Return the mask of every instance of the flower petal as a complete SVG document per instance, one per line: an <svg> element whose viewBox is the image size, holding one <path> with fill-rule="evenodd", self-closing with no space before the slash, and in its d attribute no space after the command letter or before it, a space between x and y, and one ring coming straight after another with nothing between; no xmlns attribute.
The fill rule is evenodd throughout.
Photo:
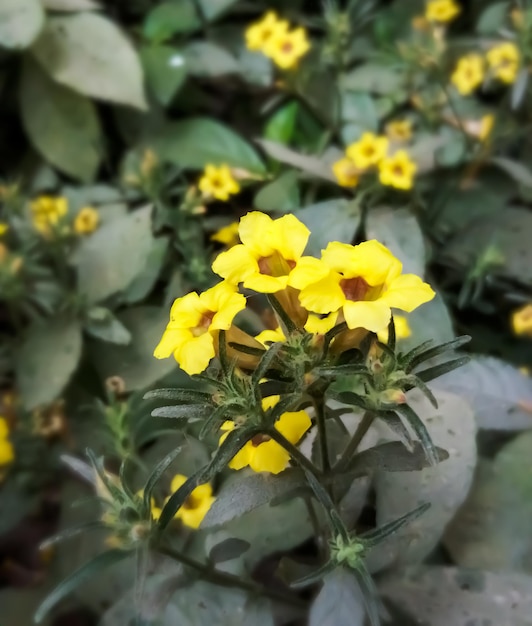
<svg viewBox="0 0 532 626"><path fill-rule="evenodd" d="M273 474L277 474L281 472L287 467L290 458L288 453L278 444L275 441L271 440L260 444L253 448L253 452L249 464L251 468L256 472L269 472Z"/></svg>
<svg viewBox="0 0 532 626"><path fill-rule="evenodd" d="M339 284L341 276L335 272L330 272L327 277L305 287L300 293L299 298L300 302L307 310L322 314L329 313L337 310L343 305L346 300L345 296Z"/></svg>
<svg viewBox="0 0 532 626"><path fill-rule="evenodd" d="M269 234L269 242L272 248L279 251L284 258L290 260L298 260L301 256L307 244L310 234L310 230L296 217L291 214L287 214L273 221L272 228Z"/></svg>
<svg viewBox="0 0 532 626"><path fill-rule="evenodd" d="M275 424L275 428L289 441L293 444L297 444L304 434L308 431L312 424L311 420L307 412L303 410L299 411L293 412L286 412L282 414Z"/></svg>
<svg viewBox="0 0 532 626"><path fill-rule="evenodd" d="M193 338L192 334L188 329L172 328L170 323L165 330L159 343L154 350L154 354L155 358L160 359L167 358L180 349L182 345Z"/></svg>
<svg viewBox="0 0 532 626"><path fill-rule="evenodd" d="M232 283L237 284L244 281L248 277L254 273L258 273L259 269L257 261L257 257L253 255L249 248L241 244L237 245L226 251L220 253L212 264L212 268L215 273Z"/></svg>
<svg viewBox="0 0 532 626"><path fill-rule="evenodd" d="M387 327L391 316L390 306L380 299L375 301L348 301L344 304L343 311L349 329L364 328L373 332L378 332Z"/></svg>
<svg viewBox="0 0 532 626"><path fill-rule="evenodd" d="M404 274L394 279L379 299L384 302L390 307L397 308L405 311L410 312L422 304L428 302L434 298L435 294L432 288L419 277L413 274Z"/></svg>
<svg viewBox="0 0 532 626"><path fill-rule="evenodd" d="M231 469L238 470L242 469L250 464L255 449L251 442L252 441L248 441L236 454L233 458L229 463L229 466Z"/></svg>
<svg viewBox="0 0 532 626"><path fill-rule="evenodd" d="M197 337L193 337L180 345L176 352L176 359L183 370L190 375L201 373L206 369L210 361L215 355L214 343L212 335L207 332Z"/></svg>
<svg viewBox="0 0 532 626"><path fill-rule="evenodd" d="M239 235L242 242L250 252L259 257L264 257L269 256L273 253L268 235L272 228L273 220L267 215L258 211L252 211L243 216L240 221L239 230Z"/></svg>
<svg viewBox="0 0 532 626"><path fill-rule="evenodd" d="M306 256L300 258L290 273L288 281L289 286L293 287L300 290L315 282L324 278L329 274L329 267L321 260L314 257Z"/></svg>

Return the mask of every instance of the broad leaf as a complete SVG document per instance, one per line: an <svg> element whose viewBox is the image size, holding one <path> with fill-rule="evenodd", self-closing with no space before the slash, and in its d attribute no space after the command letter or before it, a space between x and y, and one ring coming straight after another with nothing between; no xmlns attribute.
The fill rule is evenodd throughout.
<svg viewBox="0 0 532 626"><path fill-rule="evenodd" d="M532 171L527 167L521 163L505 157L495 157L491 159L491 163L492 163L500 168L504 171L517 182L527 187L532 187Z"/></svg>
<svg viewBox="0 0 532 626"><path fill-rule="evenodd" d="M311 606L309 620L309 626L364 626L365 617L364 600L356 578L352 572L345 568L338 567L324 578L323 586Z"/></svg>
<svg viewBox="0 0 532 626"><path fill-rule="evenodd" d="M261 211L270 212L282 213L294 211L299 205L300 200L299 187L299 173L294 170L290 170L283 173L275 180L265 185L259 190L254 199L254 206Z"/></svg>
<svg viewBox="0 0 532 626"><path fill-rule="evenodd" d="M298 153L283 145L266 139L257 140L257 142L269 156L281 162L292 166L316 177L332 182L337 182L331 170L331 166L334 159L330 161L313 156Z"/></svg>
<svg viewBox="0 0 532 626"><path fill-rule="evenodd" d="M140 50L140 57L142 62L147 83L153 94L163 106L167 106L173 99L177 92L183 84L187 75L186 61L181 51L169 46L157 45L145 45Z"/></svg>
<svg viewBox="0 0 532 626"><path fill-rule="evenodd" d="M39 0L0 0L0 46L13 49L23 49L28 47L35 39L43 27L45 15L41 4Z"/></svg>
<svg viewBox="0 0 532 626"><path fill-rule="evenodd" d="M486 7L482 12L476 26L476 31L481 35L494 35L500 32L509 13L510 2L495 2Z"/></svg>
<svg viewBox="0 0 532 626"><path fill-rule="evenodd" d="M230 52L218 45L207 41L193 41L186 46L183 52L187 69L190 74L203 77L213 77L222 76L228 74L238 73L239 67L237 60Z"/></svg>
<svg viewBox="0 0 532 626"><path fill-rule="evenodd" d="M346 89L361 92L369 92L381 95L391 94L397 91L403 80L403 75L394 68L375 63L367 63L358 67L345 75L342 81L342 86Z"/></svg>

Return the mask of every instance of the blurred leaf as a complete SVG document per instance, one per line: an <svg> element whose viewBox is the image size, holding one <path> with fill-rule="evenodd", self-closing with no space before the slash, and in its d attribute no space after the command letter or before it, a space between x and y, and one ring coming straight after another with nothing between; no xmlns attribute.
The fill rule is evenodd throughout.
<svg viewBox="0 0 532 626"><path fill-rule="evenodd" d="M509 12L510 2L496 2L486 7L482 12L476 26L476 32L482 35L493 35L499 33L505 24Z"/></svg>
<svg viewBox="0 0 532 626"><path fill-rule="evenodd" d="M419 442L415 442L412 451L407 450L402 443L393 441L381 444L363 451L355 455L350 461L346 468L346 472L360 476L370 474L378 470L388 472L419 471L429 466L429 463L423 450ZM440 462L446 460L449 456L448 452L438 447L437 450Z"/></svg>
<svg viewBox="0 0 532 626"><path fill-rule="evenodd" d="M429 172L437 168L438 164L437 157L438 151L449 141L449 137L442 131L439 135L418 134L415 140L408 150L410 156L416 163L418 167L418 174Z"/></svg>
<svg viewBox="0 0 532 626"><path fill-rule="evenodd" d="M265 87L271 86L273 81L273 69L271 61L265 55L249 50L243 45L238 53L239 71L243 79L250 84Z"/></svg>
<svg viewBox="0 0 532 626"><path fill-rule="evenodd" d="M513 110L517 110L522 103L526 94L527 89L529 82L529 72L527 67L520 69L517 78L512 86L511 93L511 106ZM530 180L528 175L526 179ZM530 177L532 175L529 171Z"/></svg>
<svg viewBox="0 0 532 626"><path fill-rule="evenodd" d="M42 6L38 0L0 0L0 45L6 48L15 49L23 49L28 47L35 39L43 27L45 15Z"/></svg>
<svg viewBox="0 0 532 626"><path fill-rule="evenodd" d="M87 98L52 81L35 62L28 58L24 62L20 85L20 101L22 117L25 129L33 144L46 160L65 173L87 182L95 177L102 155L102 139L98 115L92 102Z"/></svg>
<svg viewBox="0 0 532 626"><path fill-rule="evenodd" d="M235 538L228 538L213 546L209 552L209 560L214 563L219 563L235 559L240 556L249 549L250 545L249 543L243 540Z"/></svg>
<svg viewBox="0 0 532 626"><path fill-rule="evenodd" d="M401 567L407 564L420 562L434 549L440 540L446 526L467 496L472 480L476 457L476 431L473 413L465 401L457 396L434 390L440 407L436 411L418 390L409 393L409 403L426 425L435 445L449 452L449 458L435 466L418 471L400 472L377 472L375 487L376 491L377 526L381 526L398 518L426 502L431 503L431 508L422 516L397 532L395 536L374 548L368 557L368 565L373 572L389 566Z"/></svg>
<svg viewBox="0 0 532 626"><path fill-rule="evenodd" d="M397 69L377 63L366 63L349 72L343 77L342 86L345 89L365 93L367 92L382 95L392 94L398 90L401 85L403 80L403 76Z"/></svg>
<svg viewBox="0 0 532 626"><path fill-rule="evenodd" d="M224 48L208 41L193 41L186 46L183 51L188 72L192 75L204 77L215 77L239 72L239 66L236 58Z"/></svg>
<svg viewBox="0 0 532 626"><path fill-rule="evenodd" d="M162 269L168 249L169 241L167 237L158 237L153 240L151 249L147 258L145 267L133 280L129 285L123 295L124 301L128 304L133 304L138 302L147 297L156 284Z"/></svg>
<svg viewBox="0 0 532 626"><path fill-rule="evenodd" d="M177 49L169 46L157 45L146 45L140 48L140 57L142 62L147 83L156 98L164 106L168 106L186 79L187 73L187 69L184 55Z"/></svg>
<svg viewBox="0 0 532 626"><path fill-rule="evenodd" d="M280 108L269 118L265 127L263 135L265 139L284 144L289 144L293 136L300 104L296 101L292 101Z"/></svg>
<svg viewBox="0 0 532 626"><path fill-rule="evenodd" d="M32 47L31 52L54 80L88 96L141 109L148 108L144 97L142 68L136 51L120 29L110 20L96 13L82 12L71 16L49 17L43 31Z"/></svg>
<svg viewBox="0 0 532 626"><path fill-rule="evenodd" d="M0 537L4 536L10 531L19 525L21 521L38 507L39 501L38 495L34 493L30 493L25 489L19 485L17 481L7 479L0 487L0 505L2 512L0 519Z"/></svg>
<svg viewBox="0 0 532 626"><path fill-rule="evenodd" d="M445 130L445 143L435 151L435 159L438 166L447 167L455 167L464 161L467 156L467 142L462 132L458 130L449 128Z"/></svg>
<svg viewBox="0 0 532 626"><path fill-rule="evenodd" d="M421 567L409 569L399 577L389 577L382 582L380 589L384 598L408 613L416 624L425 624L429 626L470 626L474 623L490 625L529 626L532 612L532 577L521 574L509 572L495 573L464 569L456 567ZM406 616L402 613L399 623L404 623Z"/></svg>
<svg viewBox="0 0 532 626"><path fill-rule="evenodd" d="M49 582L45 581L48 583L44 586L41 584L36 587L32 586L27 588L13 587L8 586L0 590L0 605L2 609L2 626L30 626L33 622L33 618L35 610L41 601L44 593L49 592ZM44 625L50 624L49 620L43 622Z"/></svg>
<svg viewBox="0 0 532 626"><path fill-rule="evenodd" d="M59 396L77 367L81 354L82 343L81 324L80 320L57 317L45 323L34 323L24 334L16 356L16 374L18 386L25 408L32 409L40 405L49 403Z"/></svg>
<svg viewBox="0 0 532 626"><path fill-rule="evenodd" d="M89 318L84 325L84 329L88 334L97 339L119 345L127 345L131 339L131 335L121 322L108 311L106 316L102 319L91 319L89 314Z"/></svg>
<svg viewBox="0 0 532 626"><path fill-rule="evenodd" d="M366 233L367 239L376 239L390 249L393 254L403 263L403 273L413 273L421 277L425 275L426 255L423 233L416 217L407 209L399 209L387 207L375 207L368 211L366 219Z"/></svg>
<svg viewBox="0 0 532 626"><path fill-rule="evenodd" d="M203 169L206 164L221 164L225 163L231 166L244 168L257 173L261 173L265 171L264 165L252 146L228 127L210 118L193 118L182 121L170 123L158 134L149 140L149 145L153 148L161 159L170 161L184 168L197 169Z"/></svg>
<svg viewBox="0 0 532 626"><path fill-rule="evenodd" d="M278 143L266 139L262 139L256 141L265 151L269 156L281 162L292 166L319 178L333 182L337 182L332 172L330 164L319 158L308 155L300 154Z"/></svg>
<svg viewBox="0 0 532 626"><path fill-rule="evenodd" d="M279 212L283 213L292 211L299 206L300 197L298 181L299 173L294 170L290 170L283 173L275 180L263 186L254 197L254 206L261 211L272 212Z"/></svg>
<svg viewBox="0 0 532 626"><path fill-rule="evenodd" d="M145 388L152 384L177 367L173 358L158 360L153 356L153 352L160 339L168 321L168 310L150 306L141 306L128 309L116 317L131 334L132 339L129 345L122 347L115 346L99 342L93 342L90 346L90 353L96 369L103 380L111 376L119 376L124 380L127 391Z"/></svg>
<svg viewBox="0 0 532 626"><path fill-rule="evenodd" d="M353 123L367 131L377 131L378 127L378 120L374 102L372 98L368 93L362 92L355 92L345 91L342 96L342 121Z"/></svg>
<svg viewBox="0 0 532 626"><path fill-rule="evenodd" d="M532 187L532 171L527 167L521 163L505 157L494 157L489 161L497 166L505 172L517 182L527 187Z"/></svg>
<svg viewBox="0 0 532 626"><path fill-rule="evenodd" d="M87 299L91 303L99 302L116 293L125 290L145 269L154 245L151 230L151 216L152 208L149 206L115 219L99 228L94 234L82 241L76 257L79 290Z"/></svg>
<svg viewBox="0 0 532 626"><path fill-rule="evenodd" d="M98 2L91 0L41 0L44 7L48 10L56 11L60 12L81 11L96 10L101 8Z"/></svg>
<svg viewBox="0 0 532 626"><path fill-rule="evenodd" d="M343 567L338 567L333 571L327 574L323 581L323 585L318 595L313 602L310 609L309 626L363 626L365 622L365 615L364 600L356 579L354 573Z"/></svg>

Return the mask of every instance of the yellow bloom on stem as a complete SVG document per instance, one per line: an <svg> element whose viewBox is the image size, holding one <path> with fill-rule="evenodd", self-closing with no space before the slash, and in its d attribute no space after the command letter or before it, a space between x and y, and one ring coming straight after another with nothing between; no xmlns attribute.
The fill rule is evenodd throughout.
<svg viewBox="0 0 532 626"><path fill-rule="evenodd" d="M285 289L290 283L292 270L298 266L300 272L305 272L313 276L320 268L319 261L312 257L301 257L311 232L294 216L289 214L274 220L264 213L253 211L241 218L239 228L239 235L242 243L220 253L213 263L212 268L214 272L234 284L243 283L245 287L263 293L273 293Z"/></svg>
<svg viewBox="0 0 532 626"><path fill-rule="evenodd" d="M511 319L514 333L519 336L525 336L532 337L532 303L529 303L513 312Z"/></svg>
<svg viewBox="0 0 532 626"><path fill-rule="evenodd" d="M255 338L258 342L267 347L267 343L285 342L286 338L282 329L279 327L274 330L269 329L265 330L258 334Z"/></svg>
<svg viewBox="0 0 532 626"><path fill-rule="evenodd" d="M378 136L370 132L365 132L358 141L348 146L346 153L348 158L352 160L356 167L363 170L376 165L386 156L389 145L389 141L387 137L382 136Z"/></svg>
<svg viewBox="0 0 532 626"><path fill-rule="evenodd" d="M406 317L399 315L394 315L394 319L396 339L399 340L407 338L411 336L412 332L410 326ZM388 331L388 327L377 333L379 341L386 344L388 341L389 334Z"/></svg>
<svg viewBox="0 0 532 626"><path fill-rule="evenodd" d="M88 206L81 209L74 220L74 231L78 234L83 235L92 233L98 226L100 219L98 211L92 207Z"/></svg>
<svg viewBox="0 0 532 626"><path fill-rule="evenodd" d="M385 130L386 134L390 140L398 142L404 142L409 140L412 136L412 122L409 120L395 120L390 122L386 125Z"/></svg>
<svg viewBox="0 0 532 626"><path fill-rule="evenodd" d="M246 42L246 46L249 50L256 51L263 51L265 47L275 33L288 30L288 22L279 19L277 15L274 11L268 11L262 19L250 25L246 30L245 34Z"/></svg>
<svg viewBox="0 0 532 626"><path fill-rule="evenodd" d="M237 221L221 228L210 236L211 241L219 242L229 248L233 247L233 246L238 244L240 241L238 234L239 225Z"/></svg>
<svg viewBox="0 0 532 626"><path fill-rule="evenodd" d="M468 54L459 59L455 69L451 77L451 81L461 95L465 96L470 94L481 85L484 79L484 59L478 54Z"/></svg>
<svg viewBox="0 0 532 626"><path fill-rule="evenodd" d="M204 371L215 354L215 335L221 330L229 330L235 315L246 307L246 298L237 292L236 287L224 281L200 294L192 292L176 300L172 305L169 322L159 343L154 352L154 356L159 359L167 358L173 354L175 359L183 370L191 375Z"/></svg>
<svg viewBox="0 0 532 626"><path fill-rule="evenodd" d="M209 197L213 197L218 200L223 201L227 201L231 195L237 194L240 190L240 186L233 176L228 165L222 165L218 167L208 164L205 168L204 174L200 179L198 185L204 196Z"/></svg>
<svg viewBox="0 0 532 626"><path fill-rule="evenodd" d="M9 229L9 225L8 224L4 222L0 222L0 236L4 235Z"/></svg>
<svg viewBox="0 0 532 626"><path fill-rule="evenodd" d="M417 165L411 159L408 153L403 150L399 150L393 156L384 158L379 165L379 179L382 184L388 186L403 190L408 190L412 188L415 174L417 170Z"/></svg>
<svg viewBox="0 0 532 626"><path fill-rule="evenodd" d="M402 274L402 264L387 248L374 239L354 246L332 241L322 253L322 262L330 271L326 277L303 287L299 296L301 303L307 310L322 314L341 310L349 329L363 328L377 333L386 328L389 322L392 308L410 312L422 304L431 300L435 294L433 290L417 276L412 274Z"/></svg>
<svg viewBox="0 0 532 626"><path fill-rule="evenodd" d="M181 520L183 524L196 530L200 525L216 498L213 496L211 484L205 483L195 488L185 501L179 510L175 513L175 518ZM174 476L171 483L171 489L172 493L176 492L187 480L186 476L179 474Z"/></svg>
<svg viewBox="0 0 532 626"><path fill-rule="evenodd" d="M267 436L262 434L256 436L245 444L229 463L231 469L239 470L249 466L254 472L269 472L276 475L281 472L288 466L290 459L289 453L279 444ZM311 420L305 410L283 413L277 421L274 426L290 443L296 445L311 426ZM235 427L234 421L226 421L221 428L224 432L220 439L220 446L227 436Z"/></svg>
<svg viewBox="0 0 532 626"><path fill-rule="evenodd" d="M429 0L426 6L425 16L428 21L444 23L452 21L461 11L461 7L453 0Z"/></svg>
<svg viewBox="0 0 532 626"><path fill-rule="evenodd" d="M68 203L67 199L63 197L42 196L31 202L30 207L34 227L42 234L47 235L51 233L53 229L68 212Z"/></svg>
<svg viewBox="0 0 532 626"><path fill-rule="evenodd" d="M338 183L340 185L344 187L356 187L359 182L359 171L352 160L346 156L337 161L332 165L332 169Z"/></svg>
<svg viewBox="0 0 532 626"><path fill-rule="evenodd" d="M8 440L9 432L9 428L7 420L3 417L0 417L0 467L12 463L15 457L14 448L12 443Z"/></svg>
<svg viewBox="0 0 532 626"><path fill-rule="evenodd" d="M293 30L289 31L284 28L276 28L264 48L263 52L267 56L280 68L285 70L297 67L300 59L306 55L310 48L307 32L304 28L300 27Z"/></svg>
<svg viewBox="0 0 532 626"><path fill-rule="evenodd" d="M506 42L494 47L488 51L486 56L488 64L496 77L503 82L509 84L513 83L516 79L519 68L520 58L520 54L516 45L511 42Z"/></svg>

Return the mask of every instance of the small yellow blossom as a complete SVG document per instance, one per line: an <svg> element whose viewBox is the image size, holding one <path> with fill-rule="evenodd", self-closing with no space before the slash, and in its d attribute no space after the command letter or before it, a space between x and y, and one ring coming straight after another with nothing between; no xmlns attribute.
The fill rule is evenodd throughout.
<svg viewBox="0 0 532 626"><path fill-rule="evenodd" d="M258 435L245 444L228 465L232 469L239 470L249 466L254 472L268 472L274 474L280 473L288 466L290 459L289 453L283 447L266 435ZM273 426L291 443L296 445L311 426L311 420L306 411L284 412ZM224 432L219 440L221 445L231 430L235 430L235 423L231 421L225 421L221 428Z"/></svg>
<svg viewBox="0 0 532 626"><path fill-rule="evenodd" d="M301 303L307 310L322 314L341 310L349 329L363 328L377 333L386 328L389 322L392 308L410 312L422 304L431 300L435 294L433 290L417 276L412 274L402 274L402 264L387 248L374 239L354 246L337 242L329 243L326 249L322 251L322 263L330 270L324 278L310 282L307 277L303 276L300 284L301 292L299 296ZM299 282L300 276L296 270L293 281Z"/></svg>
<svg viewBox="0 0 532 626"><path fill-rule="evenodd" d="M360 170L364 170L370 167L378 165L381 160L386 156L389 144L388 138L383 136L378 136L370 132L365 132L358 141L348 146L346 152L347 156Z"/></svg>
<svg viewBox="0 0 532 626"><path fill-rule="evenodd" d="M478 54L468 54L459 59L456 67L451 77L451 81L461 95L465 96L470 94L478 88L482 83L484 79L484 59Z"/></svg>
<svg viewBox="0 0 532 626"><path fill-rule="evenodd" d="M352 160L346 156L337 161L332 165L332 169L338 183L340 185L344 187L356 187L359 182L359 171Z"/></svg>
<svg viewBox="0 0 532 626"><path fill-rule="evenodd" d="M49 235L67 213L68 211L68 203L67 199L63 197L42 196L31 202L30 207L34 228L44 235Z"/></svg>
<svg viewBox="0 0 532 626"><path fill-rule="evenodd" d="M412 135L412 122L409 120L395 120L390 122L386 125L385 130L386 134L391 141L400 142L405 142L411 139Z"/></svg>
<svg viewBox="0 0 532 626"><path fill-rule="evenodd" d="M4 235L9 229L9 225L8 224L4 222L0 222L0 236Z"/></svg>
<svg viewBox="0 0 532 626"><path fill-rule="evenodd" d="M204 371L215 354L215 338L219 330L229 330L236 314L245 308L246 300L244 296L238 293L235 286L224 281L200 294L192 292L176 300L172 305L169 322L159 344L154 351L154 356L159 359L167 358L173 354L180 367L190 375Z"/></svg>
<svg viewBox="0 0 532 626"><path fill-rule="evenodd" d="M98 211L94 208L88 206L81 209L74 220L74 231L78 234L83 235L92 233L98 226L100 220Z"/></svg>
<svg viewBox="0 0 532 626"><path fill-rule="evenodd" d="M213 496L211 484L207 483L197 486L191 493L177 512L174 517L181 520L183 524L196 530L200 525L216 498ZM171 483L171 489L172 493L176 492L187 480L186 476L179 474L174 476Z"/></svg>
<svg viewBox="0 0 532 626"><path fill-rule="evenodd" d="M233 247L233 246L238 244L240 241L238 234L239 224L235 221L228 225L221 228L210 236L211 241L219 242L229 248Z"/></svg>
<svg viewBox="0 0 532 626"><path fill-rule="evenodd" d="M383 159L379 165L379 179L382 184L388 186L403 190L408 190L412 188L415 174L417 170L417 165L411 159L406 151L400 150L390 157Z"/></svg>
<svg viewBox="0 0 532 626"><path fill-rule="evenodd" d="M407 338L411 336L412 332L410 326L406 317L399 315L394 315L394 320L396 339L399 340ZM388 327L377 333L379 341L386 344L388 341L389 332L388 334Z"/></svg>
<svg viewBox="0 0 532 626"><path fill-rule="evenodd" d="M480 123L480 128L478 136L480 140L484 142L488 140L491 135L495 122L495 117L491 114L486 114L481 118Z"/></svg>
<svg viewBox="0 0 532 626"><path fill-rule="evenodd" d="M275 12L270 11L265 14L261 20L250 25L246 30L245 35L247 49L254 51L264 51L265 47L268 43L274 34L288 30L288 22L279 19Z"/></svg>
<svg viewBox="0 0 532 626"><path fill-rule="evenodd" d="M0 417L0 467L7 465L13 462L15 455L13 444L8 440L9 434L9 427L7 421L4 417Z"/></svg>
<svg viewBox="0 0 532 626"><path fill-rule="evenodd" d="M532 303L529 303L513 312L511 319L514 333L519 336L523 336L532 337Z"/></svg>
<svg viewBox="0 0 532 626"><path fill-rule="evenodd" d="M425 16L428 21L433 22L447 23L451 21L461 13L461 7L453 0L429 0L426 6Z"/></svg>
<svg viewBox="0 0 532 626"><path fill-rule="evenodd" d="M228 165L222 165L218 167L209 164L205 168L204 175L200 178L198 186L205 197L213 197L218 200L223 201L227 201L231 195L237 194L240 190L240 186L233 176Z"/></svg>
<svg viewBox="0 0 532 626"><path fill-rule="evenodd" d="M266 347L268 343L285 342L286 338L282 329L279 326L277 329L273 330L268 329L263 331L254 338L260 343Z"/></svg>
<svg viewBox="0 0 532 626"><path fill-rule="evenodd" d="M270 58L280 68L286 70L295 68L301 59L306 55L310 48L307 32L304 28L300 27L290 31L283 28L276 28L264 48L264 54Z"/></svg>
<svg viewBox="0 0 532 626"><path fill-rule="evenodd" d="M487 52L486 59L493 73L498 79L507 84L511 84L515 81L519 69L520 55L518 48L513 42L505 42L493 48Z"/></svg>

